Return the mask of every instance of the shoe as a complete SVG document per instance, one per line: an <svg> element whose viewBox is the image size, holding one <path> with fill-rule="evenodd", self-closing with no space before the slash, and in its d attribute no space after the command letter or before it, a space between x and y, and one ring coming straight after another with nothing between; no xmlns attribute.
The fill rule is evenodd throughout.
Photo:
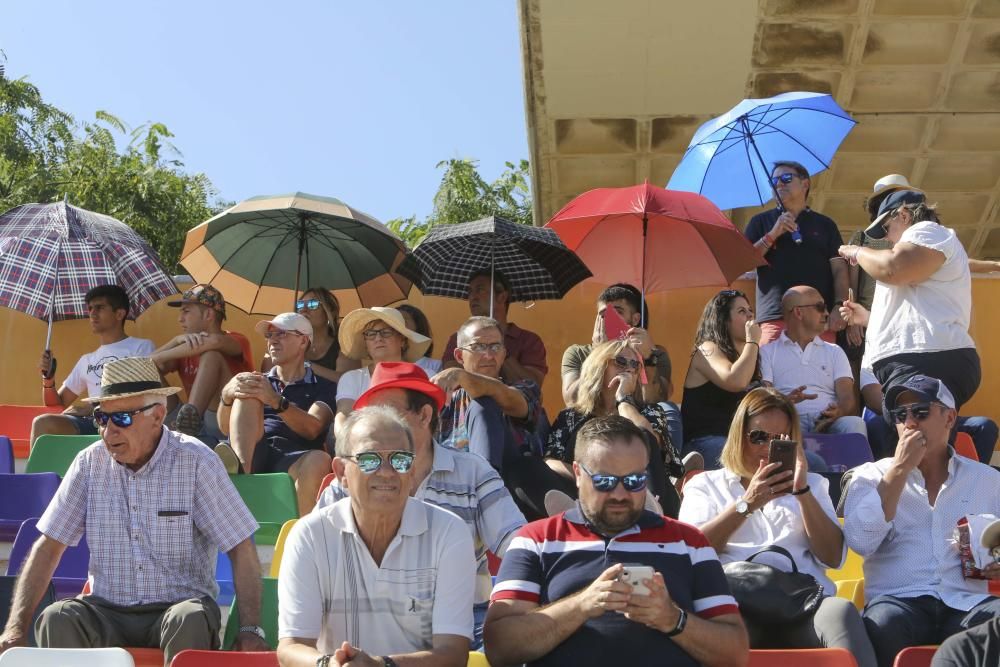
<svg viewBox="0 0 1000 667"><path fill-rule="evenodd" d="M241 463L239 458L231 446L227 443L223 442L218 444L214 449L215 453L219 456L223 463L227 473L233 475L241 473Z"/></svg>
<svg viewBox="0 0 1000 667"><path fill-rule="evenodd" d="M177 411L174 421L174 430L193 437L198 437L203 427L204 423L203 417L194 405L187 403L180 406Z"/></svg>
<svg viewBox="0 0 1000 667"><path fill-rule="evenodd" d="M550 490L545 494L544 501L545 510L548 516L553 516L573 508L577 502L564 492L556 490Z"/></svg>
<svg viewBox="0 0 1000 667"><path fill-rule="evenodd" d="M684 466L685 472L690 472L696 470L704 470L705 466L705 462L702 453L693 450L683 457L682 462Z"/></svg>

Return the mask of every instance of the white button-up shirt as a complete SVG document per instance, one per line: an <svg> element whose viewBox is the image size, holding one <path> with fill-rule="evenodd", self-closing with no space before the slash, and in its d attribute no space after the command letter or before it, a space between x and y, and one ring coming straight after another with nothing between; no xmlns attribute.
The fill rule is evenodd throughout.
<svg viewBox="0 0 1000 667"><path fill-rule="evenodd" d="M1000 473L988 466L957 455L949 448L948 477L940 489L932 507L922 474L917 468L909 473L893 521L886 521L877 486L894 459L887 458L858 467L848 489L845 510L845 537L849 546L864 558L865 594L867 602L880 594L906 598L926 595L935 596L954 609L969 610L988 596L988 581L962 578L958 549L952 538L959 519L970 514L1000 514Z"/></svg>
<svg viewBox="0 0 1000 667"><path fill-rule="evenodd" d="M792 555L799 571L813 575L824 588L826 595L836 595L836 587L825 573L826 568L839 568L846 557L846 545L842 550L840 560L835 563L823 563L812 553L802 518L799 500L789 495L770 500L763 508L752 513L730 536L724 549L717 553L722 563L742 561L767 546L774 545L782 547ZM737 502L746 493L738 475L725 469L719 469L702 473L691 478L685 485L678 519L699 527L719 515L724 509ZM828 480L821 475L809 473L807 482L814 496L832 522L837 523L837 516L828 492ZM765 553L753 560L763 562L785 571L792 571L788 559L779 554Z"/></svg>
<svg viewBox="0 0 1000 667"><path fill-rule="evenodd" d="M760 348L761 374L763 380L770 383L784 395L798 387L805 386L804 393L818 395L815 399L804 400L796 405L799 415L808 416L812 422L831 403L836 403L835 382L843 378L853 379L853 373L848 358L842 349L817 337L808 343L804 349L783 332L778 338Z"/></svg>

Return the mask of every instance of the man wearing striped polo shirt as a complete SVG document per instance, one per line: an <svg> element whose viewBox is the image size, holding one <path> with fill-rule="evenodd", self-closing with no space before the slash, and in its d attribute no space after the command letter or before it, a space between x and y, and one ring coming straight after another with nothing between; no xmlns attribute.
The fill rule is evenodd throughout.
<svg viewBox="0 0 1000 667"><path fill-rule="evenodd" d="M716 554L702 534L693 527L644 510L648 452L642 432L625 418L613 416L591 420L578 433L573 466L579 492L579 506L561 514L528 524L513 539L501 566L484 630L486 653L491 664L568 665L744 665L748 655L747 635ZM620 578L626 565L651 566L656 573L641 582L650 592L642 595Z"/></svg>

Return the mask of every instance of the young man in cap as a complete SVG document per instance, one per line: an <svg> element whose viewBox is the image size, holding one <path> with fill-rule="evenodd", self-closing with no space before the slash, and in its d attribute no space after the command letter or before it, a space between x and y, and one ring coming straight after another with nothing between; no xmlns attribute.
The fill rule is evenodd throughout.
<svg viewBox="0 0 1000 667"><path fill-rule="evenodd" d="M226 317L224 296L211 285L198 284L183 293L180 300L168 302L168 306L179 308L178 322L182 332L155 351L152 358L163 375L173 372L178 373L187 396L187 402L179 406L168 419L178 431L199 438L212 446L223 437L216 418L221 389L235 373L253 371L249 342L242 334L222 330L222 323Z"/></svg>
<svg viewBox="0 0 1000 667"><path fill-rule="evenodd" d="M316 375L304 361L312 340L312 327L308 319L298 313L283 313L271 320L258 322L254 329L267 339L267 351L273 365L269 373L248 372L236 374L222 389L218 415L220 427L230 436L230 445L221 444L215 449L232 473L241 468L246 473L287 472L295 481L300 517L312 510L323 477L330 472L331 458L324 449L324 441L334 415L336 384Z"/></svg>
<svg viewBox="0 0 1000 667"><path fill-rule="evenodd" d="M43 404L47 406L62 406L66 408L62 414L40 415L34 419L30 439L32 443L41 434L76 435L97 435L97 430L93 423L88 405L75 406L74 402L85 393L90 396L96 396L100 387L102 370L105 364L118 359L137 356L149 356L155 347L152 341L128 336L124 327L130 308L129 298L124 289L116 285L102 285L89 290L85 297L92 332L99 338L101 344L95 351L81 356L57 392L54 376L55 370L50 352L44 352L38 366L42 376Z"/></svg>
<svg viewBox="0 0 1000 667"><path fill-rule="evenodd" d="M0 651L27 643L28 624L67 545L76 545L85 532L91 549L88 575L92 593L47 606L35 626L39 646L66 648L126 646L161 648L167 665L183 649L216 649L219 645L220 615L215 567L219 550L226 552L232 561L241 627L236 646L237 650L268 650L260 623L261 571L252 536L258 525L224 471L219 459L199 441L164 427L167 397L180 389L162 386L157 368L150 359L133 357L109 362L104 367L100 389L85 400L96 405L94 416L102 438L76 456L56 495L37 524L41 533L18 579L9 619L0 641Z"/></svg>
<svg viewBox="0 0 1000 667"><path fill-rule="evenodd" d="M885 390L885 411L893 417L899 438L894 456L857 467L846 492L844 535L848 545L864 558L866 607L862 614L880 666L890 667L899 651L908 646L939 643L952 634L1000 615L1000 598L990 596L987 581L964 578L953 534L958 520L969 514L1000 514L1000 473L987 465L957 455L947 442L956 420L955 401L946 384L935 378L919 374ZM991 564L983 572L988 579L1000 579L1000 564Z"/></svg>
<svg viewBox="0 0 1000 667"><path fill-rule="evenodd" d="M438 427L438 414L445 402L444 391L429 381L423 370L415 364L404 362L382 362L375 367L369 389L356 400L354 409L361 409L369 405L392 407L402 414L412 430L415 458L411 474L413 488L410 494L415 498L447 509L462 518L472 534L477 566L474 612L475 626L474 648L482 644L482 629L492 585L487 559L487 549L502 559L515 533L526 521L498 474L482 457L443 446L433 440ZM316 511L347 496L347 488L337 479L324 491L317 504Z"/></svg>

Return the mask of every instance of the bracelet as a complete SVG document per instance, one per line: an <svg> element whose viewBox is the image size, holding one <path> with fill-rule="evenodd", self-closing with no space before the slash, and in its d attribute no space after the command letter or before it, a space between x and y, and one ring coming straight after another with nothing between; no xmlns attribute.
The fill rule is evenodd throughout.
<svg viewBox="0 0 1000 667"><path fill-rule="evenodd" d="M627 396L619 400L616 400L616 408L622 404L628 404L637 409L638 411L639 407L635 400L631 396Z"/></svg>
<svg viewBox="0 0 1000 667"><path fill-rule="evenodd" d="M851 257L846 261L852 266L858 266L858 256L863 246L858 246Z"/></svg>
<svg viewBox="0 0 1000 667"><path fill-rule="evenodd" d="M45 389L55 389L55 385L54 382L50 384L46 384L44 380L43 379L42 386Z"/></svg>
<svg viewBox="0 0 1000 667"><path fill-rule="evenodd" d="M235 402L227 403L223 400L220 397L220 401L221 405L228 407L232 407L232 406L234 403Z"/></svg>
<svg viewBox="0 0 1000 667"><path fill-rule="evenodd" d="M322 655L317 659L316 664L317 667L329 667L331 659L332 659L332 655Z"/></svg>
<svg viewBox="0 0 1000 667"><path fill-rule="evenodd" d="M745 344L750 344L757 345L759 348L760 346L759 342L755 341L745 341Z"/></svg>
<svg viewBox="0 0 1000 667"><path fill-rule="evenodd" d="M807 485L801 489L797 491L792 491L790 495L795 496L803 495L810 492L810 487L811 486Z"/></svg>
<svg viewBox="0 0 1000 667"><path fill-rule="evenodd" d="M687 611L680 607L679 611L679 615L677 623L674 629L665 633L667 637L672 637L681 633L685 629L687 618Z"/></svg>

